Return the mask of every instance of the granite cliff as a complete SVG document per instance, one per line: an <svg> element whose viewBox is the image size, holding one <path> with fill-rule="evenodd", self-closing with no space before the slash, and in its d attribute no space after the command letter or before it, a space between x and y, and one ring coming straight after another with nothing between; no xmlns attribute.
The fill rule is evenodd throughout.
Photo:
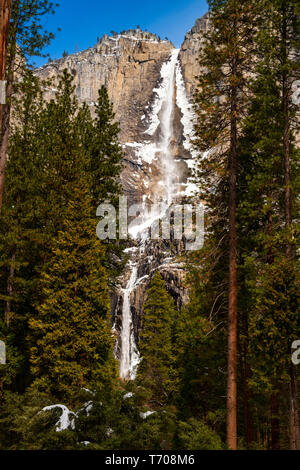
<svg viewBox="0 0 300 470"><path fill-rule="evenodd" d="M143 194L151 188L157 193L157 184L160 180L161 169L156 166L151 154L151 145L158 134L147 134L158 87L162 80L162 66L167 62L175 46L169 41L162 40L153 34L136 29L124 31L120 34L115 33L111 36L104 35L96 45L85 51L72 54L49 63L37 70L37 75L43 79L53 78L54 86L44 92L50 100L55 94L55 79L65 68L74 76L75 92L80 102L86 102L93 110L100 86L105 85L113 103L116 119L120 124L120 141L124 148L124 170L122 174L122 182L125 193L132 202L138 202ZM196 86L196 77L199 72L197 61L198 52L201 47L201 32L206 31L208 24L207 15L197 20L195 26L187 34L177 57L181 67L181 77L177 75L177 88L181 81L181 95L185 92L189 101ZM173 153L176 157L178 165L177 172L181 181L185 182L189 173L188 165L183 163L191 158L190 147L187 143L191 129L188 122L189 116L185 117L186 130L182 123L182 110L177 105L174 111ZM149 144L147 155L140 159L139 147L145 143ZM187 107L188 103L183 103L181 98L181 105Z"/></svg>
<svg viewBox="0 0 300 470"><path fill-rule="evenodd" d="M200 73L201 71L198 61L198 56L203 44L204 39L204 35L208 30L210 26L209 17L208 13L202 17L197 20L194 26L186 35L180 51L180 60L182 68L187 91L188 97L191 98L196 88L197 81L196 78Z"/></svg>

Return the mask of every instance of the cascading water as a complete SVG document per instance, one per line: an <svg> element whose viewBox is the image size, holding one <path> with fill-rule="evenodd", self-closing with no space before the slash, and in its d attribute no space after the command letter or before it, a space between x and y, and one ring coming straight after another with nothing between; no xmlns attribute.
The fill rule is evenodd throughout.
<svg viewBox="0 0 300 470"><path fill-rule="evenodd" d="M164 201L168 207L172 204L174 191L175 169L174 159L170 149L173 132L174 103L175 74L179 51L175 49L172 53L170 63L170 74L166 83L166 99L162 104L160 120L160 128L161 136L159 146L164 172L165 194Z"/></svg>
<svg viewBox="0 0 300 470"><path fill-rule="evenodd" d="M141 240L138 251L140 256L143 252L146 240L149 236L149 229L155 221L163 217L166 211L172 203L177 190L176 183L176 168L171 146L173 134L175 99L175 86L177 90L177 104L181 109L183 117L182 123L185 131L186 123L190 118L186 105L187 101L184 88L183 81L181 83L181 70L179 60L179 49L173 49L169 61L163 64L161 74L162 80L159 88L155 89L157 96L154 103L149 128L145 133L151 136L158 135L156 141L149 144L149 141L144 144L130 144L137 147L139 157L149 162L159 156L162 180L162 190L159 195L159 201L162 205L160 209L155 208L148 210L145 203L142 219L130 228L129 233L133 238ZM138 365L141 360L136 346L133 328L130 300L131 294L139 283L138 274L139 257L135 250L129 267L131 274L126 287L123 291L122 325L120 334L121 338L120 359L120 377L126 380L135 378Z"/></svg>
<svg viewBox="0 0 300 470"><path fill-rule="evenodd" d="M138 269L137 265L133 265L130 278L126 287L123 291L123 302L122 319L121 342L120 369L120 377L125 380L130 379L134 379L139 357L135 342L134 335L132 329L132 317L131 312L130 297L135 285L137 278Z"/></svg>

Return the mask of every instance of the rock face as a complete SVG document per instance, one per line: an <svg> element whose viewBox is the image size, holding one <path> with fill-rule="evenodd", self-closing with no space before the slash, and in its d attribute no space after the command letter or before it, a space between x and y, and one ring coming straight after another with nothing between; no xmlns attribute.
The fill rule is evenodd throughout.
<svg viewBox="0 0 300 470"><path fill-rule="evenodd" d="M80 102L86 102L94 112L94 105L97 100L99 88L103 85L107 87L109 96L113 104L117 120L120 124L120 141L124 149L124 169L121 176L121 180L125 193L129 198L130 203L140 202L142 195L151 192L157 194L157 185L161 179L161 168L152 159L151 163L148 158L140 160L137 149L146 142L151 152L151 144L160 137L157 133L148 136L149 121L156 98L156 91L162 81L162 67L168 60L175 46L169 41L162 41L155 35L139 30L130 30L111 36L104 35L95 46L85 51L71 55L47 64L36 71L37 75L42 79L52 79L53 85L45 90L45 96L49 99L55 97L57 77L66 68L74 77L75 92ZM192 157L185 144L184 129L182 123L182 111L176 106L174 113L173 149L177 159L178 173L182 181L186 180L189 173L187 165L183 163Z"/></svg>
<svg viewBox="0 0 300 470"><path fill-rule="evenodd" d="M92 107L98 98L98 91L102 84L106 86L116 114L116 119L120 122L121 130L120 139L122 143L133 141L143 132L143 126L140 117L147 112L147 107L152 99L153 91L159 79L162 64L167 60L174 46L168 41L159 41L155 35L137 30L131 30L119 35L110 36L104 35L95 46L85 51L71 55L47 64L38 70L37 74L42 78L56 78L65 68L74 75L74 83L76 87L76 94L80 102L85 102ZM48 89L47 94L49 98L53 97L56 89Z"/></svg>
<svg viewBox="0 0 300 470"><path fill-rule="evenodd" d="M180 59L187 91L189 98L191 98L195 90L197 82L196 77L200 74L201 70L197 59L203 43L204 37L203 35L209 30L210 24L209 17L208 13L202 17L197 20L194 26L186 35L183 43L181 47L180 55Z"/></svg>
<svg viewBox="0 0 300 470"><path fill-rule="evenodd" d="M142 141L147 127L147 121L146 117L150 111L153 100L153 92L160 80L162 66L168 59L174 47L170 41L162 41L154 35L140 30L131 30L111 36L104 35L95 46L85 51L71 55L47 64L37 71L37 75L43 79L53 79L54 87L46 89L46 96L49 100L55 96L55 82L59 74L66 68L74 77L75 91L79 101L87 103L93 112L99 89L102 85L106 86L116 114L116 119L120 124L120 142L125 149L124 168L121 178L124 191L132 203L139 201L140 195L145 190L140 175L143 171L147 174L147 169L141 168L135 155L134 148L129 144Z"/></svg>

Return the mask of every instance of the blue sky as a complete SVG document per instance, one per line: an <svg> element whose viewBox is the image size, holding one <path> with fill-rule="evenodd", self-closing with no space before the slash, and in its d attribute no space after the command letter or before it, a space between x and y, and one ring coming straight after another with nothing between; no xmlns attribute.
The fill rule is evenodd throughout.
<svg viewBox="0 0 300 470"><path fill-rule="evenodd" d="M53 32L61 27L61 31L56 33L56 37L49 48L45 50L54 59L61 57L64 50L70 53L75 52L76 44L80 52L96 43L97 37L101 37L105 33L109 34L111 30L118 31L134 28L138 25L143 29L156 33L163 38L167 37L174 42L176 46L180 46L184 38L185 33L194 25L196 19L207 11L206 0L83 0L56 0L60 4L54 16L47 17L43 22L46 29ZM39 58L34 61L40 66L48 60Z"/></svg>

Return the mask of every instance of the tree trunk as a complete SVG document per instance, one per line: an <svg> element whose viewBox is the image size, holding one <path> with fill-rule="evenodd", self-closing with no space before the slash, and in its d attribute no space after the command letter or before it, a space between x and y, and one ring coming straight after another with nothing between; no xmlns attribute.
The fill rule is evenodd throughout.
<svg viewBox="0 0 300 470"><path fill-rule="evenodd" d="M286 246L286 255L289 260L293 261L293 249L292 244L290 240L290 233L292 222L292 199L291 188L290 165L290 129L289 106L289 99L288 80L285 72L283 73L282 88L283 86L282 95L282 102L284 118L283 142L284 152L284 170L285 192L285 223L287 231L287 236L288 238Z"/></svg>
<svg viewBox="0 0 300 470"><path fill-rule="evenodd" d="M244 400L244 409L245 421L246 437L247 447L249 447L253 441L253 422L251 409L250 402L251 394L249 386L249 382L251 375L251 370L247 359L248 353L248 319L247 314L245 311L244 326L244 330L245 338L243 346L243 360L244 378L243 376L244 382L244 392L243 396Z"/></svg>
<svg viewBox="0 0 300 470"><path fill-rule="evenodd" d="M9 137L10 122L11 106L9 102L8 104L1 106L4 108L2 114L2 136L0 148L0 215L1 217L3 197L5 178L5 173L7 158L8 141ZM7 87L7 99L11 100L10 99L12 95L13 84L11 80Z"/></svg>
<svg viewBox="0 0 300 470"><path fill-rule="evenodd" d="M0 80L5 80L6 57L7 53L7 49L9 30L10 12L11 10L12 0L1 0L0 17Z"/></svg>
<svg viewBox="0 0 300 470"><path fill-rule="evenodd" d="M279 409L279 403L278 390L277 390L273 392L271 399L271 444L272 450L280 450L280 430Z"/></svg>
<svg viewBox="0 0 300 470"><path fill-rule="evenodd" d="M290 369L290 446L291 450L299 450L300 448L299 420L298 403L298 384L295 372L295 368L293 364L291 364Z"/></svg>
<svg viewBox="0 0 300 470"><path fill-rule="evenodd" d="M7 48L9 32L9 24L12 0L1 0L0 17L0 80L5 81L6 60L7 54ZM5 169L6 157L4 162L1 157L0 162L0 215L1 215L4 181L5 173ZM1 147L2 145L2 127L5 104L0 104L0 127Z"/></svg>
<svg viewBox="0 0 300 470"><path fill-rule="evenodd" d="M6 327L9 327L11 322L12 317L11 304L11 300L13 293L13 282L15 271L15 265L16 255L15 250L12 256L9 272L9 276L7 282L7 292L8 300L6 301L5 308L5 323Z"/></svg>
<svg viewBox="0 0 300 470"><path fill-rule="evenodd" d="M237 243L236 222L237 160L237 90L234 86L232 89L231 122L231 139L229 161L229 299L228 322L228 353L227 398L227 442L229 449L237 450ZM234 75L236 75L236 63L234 66Z"/></svg>
<svg viewBox="0 0 300 470"><path fill-rule="evenodd" d="M18 14L14 20L13 29L13 34L11 39L12 45L10 53L9 62L7 65L7 90L6 95L7 103L1 106L1 120L0 133L1 137L0 154L0 215L1 217L2 207L4 186L7 157L8 142L10 125L11 105L11 100L13 93L14 73L16 50L16 40L18 20ZM6 41L6 45L8 41L8 36ZM10 6L12 3L10 0ZM8 29L7 33L8 35L9 31ZM11 8L8 10L11 11ZM19 9L19 3L18 6ZM5 52L6 55L6 49Z"/></svg>

